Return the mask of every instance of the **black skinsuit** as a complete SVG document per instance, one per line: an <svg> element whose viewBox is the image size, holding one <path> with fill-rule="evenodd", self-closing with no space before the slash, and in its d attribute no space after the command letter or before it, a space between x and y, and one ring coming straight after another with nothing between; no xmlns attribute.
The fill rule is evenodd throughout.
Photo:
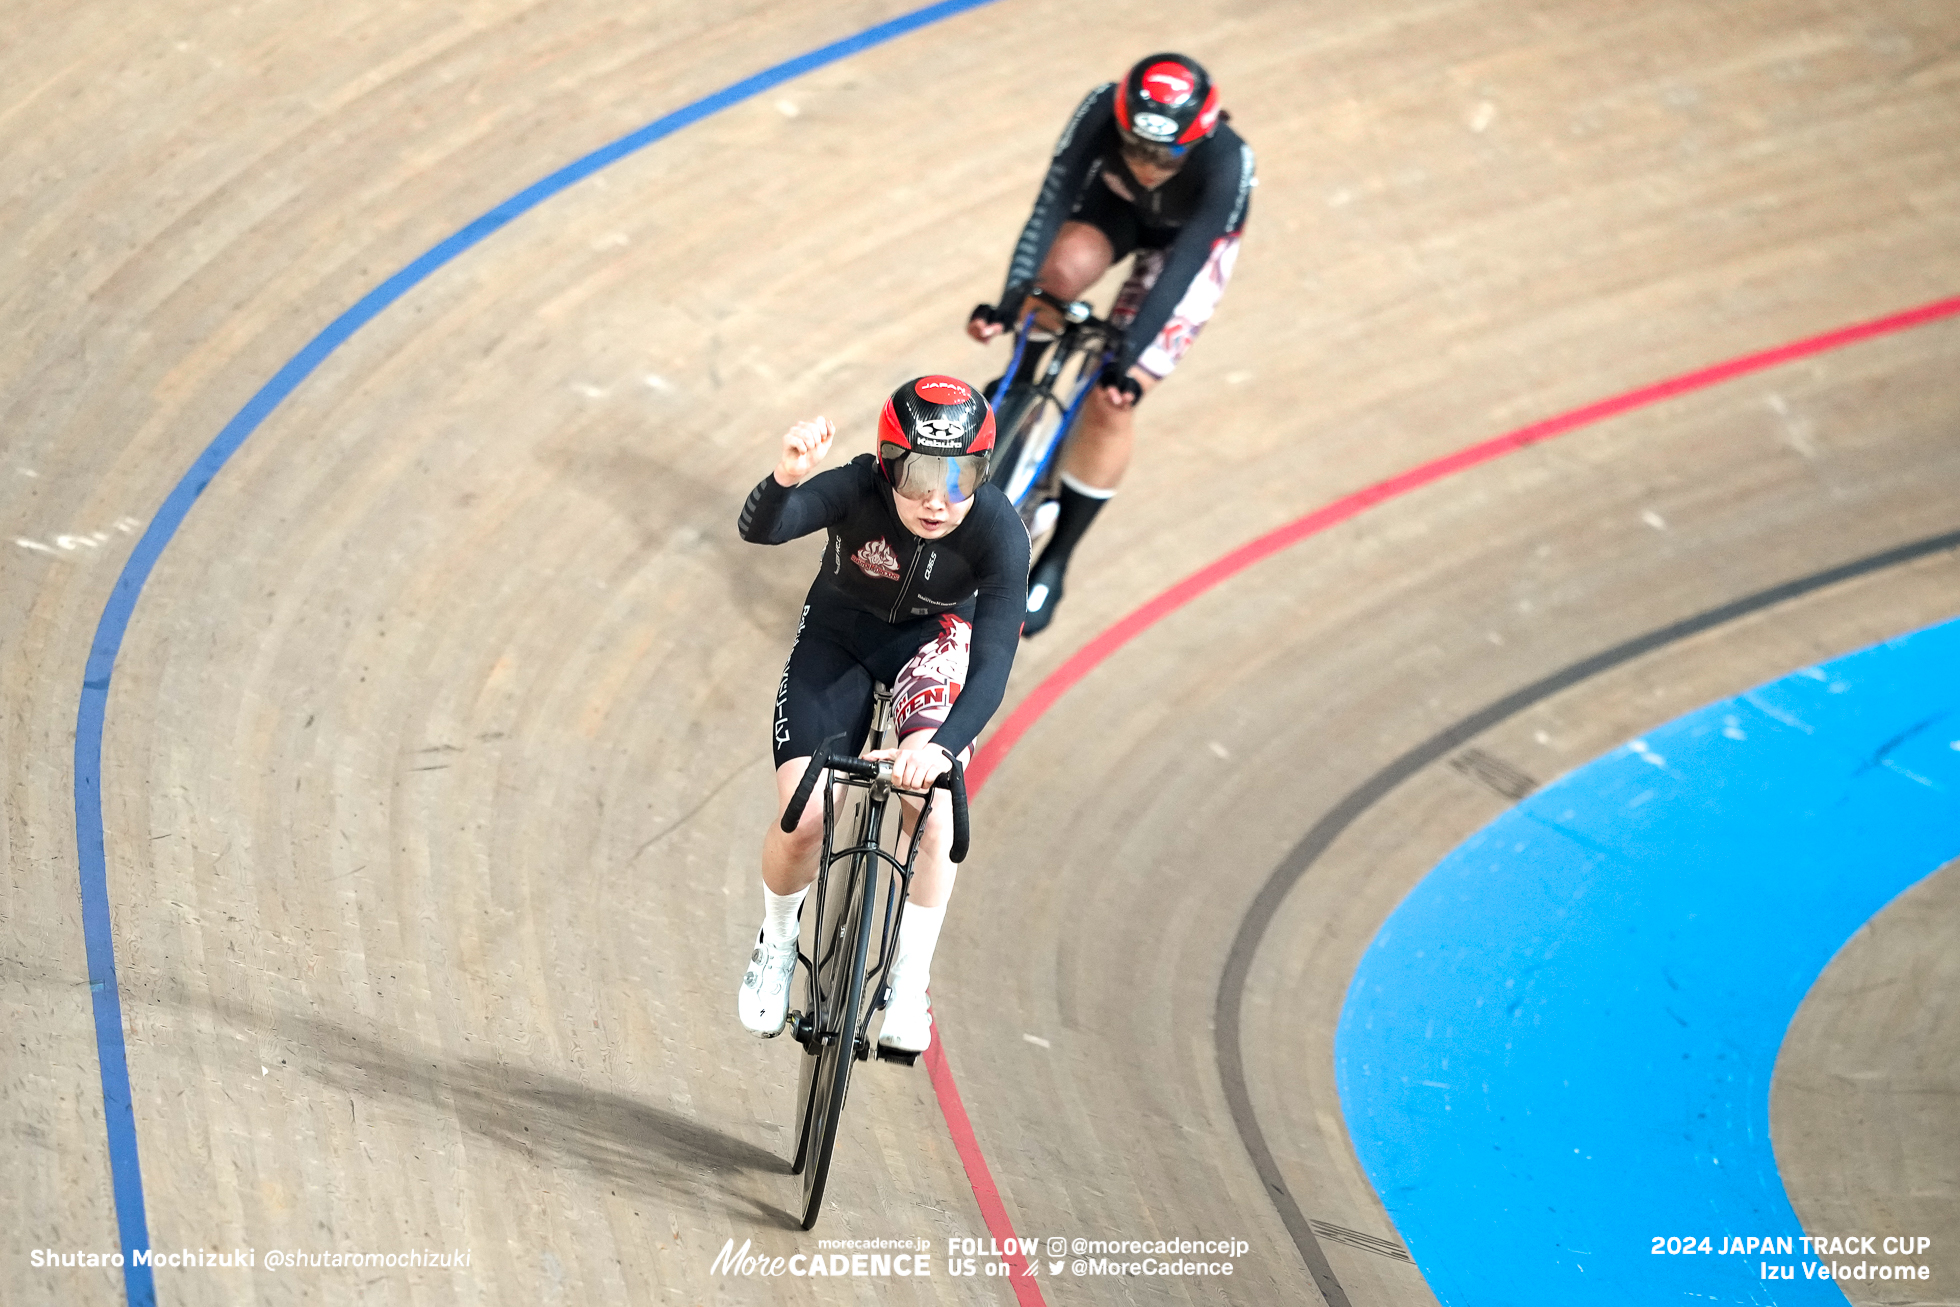
<svg viewBox="0 0 1960 1307"><path fill-rule="evenodd" d="M1034 284L1062 223L1072 218L1093 223L1111 237L1117 261L1137 248L1168 249L1165 266L1128 328L1116 364L1126 372L1162 329L1219 239L1242 232L1255 179L1253 152L1229 125L1221 122L1210 138L1191 148L1178 172L1153 190L1143 189L1122 158L1115 114L1117 86L1113 82L1097 88L1082 102L1059 140L1036 203L1013 254L1000 305L1011 310Z"/></svg>
<svg viewBox="0 0 1960 1307"><path fill-rule="evenodd" d="M941 633L940 616L954 614L972 625L971 650L965 683L932 740L956 756L975 738L1001 702L1018 644L1026 604L1029 540L1020 518L996 485L982 485L961 525L934 541L915 536L903 525L873 456L866 454L787 489L767 475L750 494L740 515L740 534L752 543L779 544L827 527L828 535L822 564L810 590L777 699L773 736L776 765L812 754L819 746L854 753L868 730L873 679L891 685L906 662Z"/></svg>

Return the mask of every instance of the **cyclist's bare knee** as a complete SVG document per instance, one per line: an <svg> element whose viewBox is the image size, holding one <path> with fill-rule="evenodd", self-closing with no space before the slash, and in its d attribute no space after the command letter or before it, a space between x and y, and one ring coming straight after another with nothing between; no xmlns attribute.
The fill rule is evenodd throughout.
<svg viewBox="0 0 1960 1307"><path fill-rule="evenodd" d="M959 868L950 860L950 817L946 820L943 840L934 840L934 827L938 817L936 813L927 823L926 837L921 846L914 870L910 894L911 901L925 907L943 907L950 898Z"/></svg>
<svg viewBox="0 0 1960 1307"><path fill-rule="evenodd" d="M939 790L934 792L932 807L928 815L915 864L911 898L925 906L942 906L951 891L955 870L950 858L952 842L952 825L950 792ZM907 796L904 801L901 829L903 838L909 843L922 804L921 800Z"/></svg>
<svg viewBox="0 0 1960 1307"><path fill-rule="evenodd" d="M1092 224L1076 221L1064 222L1056 237L1038 277L1039 285L1050 293L1070 300L1079 298L1103 276L1113 262L1114 250L1107 235Z"/></svg>
<svg viewBox="0 0 1960 1307"><path fill-rule="evenodd" d="M950 851L952 836L951 805L949 797L944 791L936 794L932 810L926 819L923 848L942 855Z"/></svg>
<svg viewBox="0 0 1960 1307"><path fill-rule="evenodd" d="M942 846L950 850L951 836L951 807L950 790L935 790L933 794L932 809L926 820L927 847ZM908 795L903 798L902 828L909 835L924 803L920 799Z"/></svg>

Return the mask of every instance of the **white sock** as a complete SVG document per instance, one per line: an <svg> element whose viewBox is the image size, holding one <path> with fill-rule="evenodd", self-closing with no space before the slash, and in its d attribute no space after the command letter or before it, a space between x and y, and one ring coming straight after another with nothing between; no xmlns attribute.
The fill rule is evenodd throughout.
<svg viewBox="0 0 1960 1307"><path fill-rule="evenodd" d="M765 884L763 889L765 901L765 921L763 927L763 937L766 943L780 943L799 938L799 912L809 887L787 896L774 894Z"/></svg>
<svg viewBox="0 0 1960 1307"><path fill-rule="evenodd" d="M1077 493L1093 499L1106 500L1113 498L1117 491L1116 487L1104 488L1094 487L1066 472L1060 474L1061 483Z"/></svg>
<svg viewBox="0 0 1960 1307"><path fill-rule="evenodd" d="M945 918L946 905L927 907L907 902L899 929L898 953L893 966L892 983L895 994L902 989L909 993L921 993L927 986L931 959Z"/></svg>

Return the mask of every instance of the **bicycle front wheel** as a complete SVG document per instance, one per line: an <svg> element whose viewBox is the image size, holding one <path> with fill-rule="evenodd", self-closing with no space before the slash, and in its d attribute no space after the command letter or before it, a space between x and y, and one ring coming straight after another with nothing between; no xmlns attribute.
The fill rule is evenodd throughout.
<svg viewBox="0 0 1960 1307"><path fill-rule="evenodd" d="M1042 497L1035 491L1050 478L1045 475L1057 461L1065 409L1051 392L1034 384L1011 385L1003 397L998 410L1001 433L993 462L995 470L993 477L1017 509L1025 523L1031 523Z"/></svg>
<svg viewBox="0 0 1960 1307"><path fill-rule="evenodd" d="M803 990L795 1036L802 1047L797 1095L796 1150L790 1173L803 1174L811 1156L812 1123L823 1117L821 1085L829 1083L823 1070L826 1064L822 1055L828 1045L824 1037L838 1030L838 1008L844 994L844 967L851 944L849 932L842 928L850 915L848 885L839 885L840 893L817 896L824 909L821 919L813 923L808 935L814 942L807 967L802 968Z"/></svg>
<svg viewBox="0 0 1960 1307"><path fill-rule="evenodd" d="M790 1170L791 1174L802 1174L810 1156L812 1108L816 1100L820 1044L804 1048L801 1058L797 1093L796 1152ZM817 1025L816 987L813 983L807 982L807 996L798 1022L810 1022L813 1031Z"/></svg>
<svg viewBox="0 0 1960 1307"><path fill-rule="evenodd" d="M804 1164L804 1206L802 1229L812 1229L820 1212L832 1155L856 1055L856 1042L873 917L870 885L877 868L873 859L861 854L852 859L849 893L834 932L822 937L830 975L819 977L824 986L822 1021L812 1035L819 1043L813 1062L801 1158Z"/></svg>

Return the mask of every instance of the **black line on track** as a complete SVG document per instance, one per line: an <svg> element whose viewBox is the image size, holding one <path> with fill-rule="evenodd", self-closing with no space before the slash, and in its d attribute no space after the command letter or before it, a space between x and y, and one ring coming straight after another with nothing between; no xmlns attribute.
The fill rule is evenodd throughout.
<svg viewBox="0 0 1960 1307"><path fill-rule="evenodd" d="M1352 1307L1326 1258L1322 1243L1289 1190L1267 1144L1248 1094L1241 1040L1243 993L1257 949L1287 894L1345 830L1404 781L1518 712L1596 675L1691 636L1838 583L1960 547L1960 530L1912 542L1757 592L1639 636L1574 663L1472 713L1400 756L1343 798L1317 822L1274 869L1242 919L1226 961L1213 1016L1217 1066L1234 1121L1248 1155L1328 1307Z"/></svg>

